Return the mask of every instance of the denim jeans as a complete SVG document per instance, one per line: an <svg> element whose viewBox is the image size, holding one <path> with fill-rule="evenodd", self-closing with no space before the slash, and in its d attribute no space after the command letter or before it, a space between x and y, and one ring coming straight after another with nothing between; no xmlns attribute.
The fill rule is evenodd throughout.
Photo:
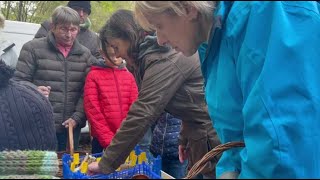
<svg viewBox="0 0 320 180"><path fill-rule="evenodd" d="M66 149L69 137L68 138L68 133L67 129L61 133L56 133L56 135L58 143L57 151L66 151ZM81 132L81 128L77 127L73 130L74 149L76 152L78 149L80 137Z"/></svg>
<svg viewBox="0 0 320 180"><path fill-rule="evenodd" d="M187 172L187 169L188 161L186 160L182 163L181 164L178 158L176 159L162 159L162 171L166 172L168 174L177 179L181 179L185 177Z"/></svg>

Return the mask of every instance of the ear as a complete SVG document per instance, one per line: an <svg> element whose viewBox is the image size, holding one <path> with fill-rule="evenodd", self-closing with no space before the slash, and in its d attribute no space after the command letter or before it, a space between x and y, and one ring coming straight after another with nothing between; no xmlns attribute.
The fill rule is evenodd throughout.
<svg viewBox="0 0 320 180"><path fill-rule="evenodd" d="M197 9L191 6L186 6L185 8L187 19L191 21L197 20L198 14L199 13Z"/></svg>

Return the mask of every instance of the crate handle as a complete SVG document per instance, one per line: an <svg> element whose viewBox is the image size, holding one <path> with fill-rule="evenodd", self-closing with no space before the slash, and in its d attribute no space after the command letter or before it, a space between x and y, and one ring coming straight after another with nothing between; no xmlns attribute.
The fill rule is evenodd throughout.
<svg viewBox="0 0 320 180"><path fill-rule="evenodd" d="M193 178L203 171L207 163L212 160L218 155L225 151L226 150L237 147L245 147L245 146L244 142L229 142L227 143L218 145L213 149L204 155L199 161L195 163L189 171L187 175L184 179L191 179Z"/></svg>

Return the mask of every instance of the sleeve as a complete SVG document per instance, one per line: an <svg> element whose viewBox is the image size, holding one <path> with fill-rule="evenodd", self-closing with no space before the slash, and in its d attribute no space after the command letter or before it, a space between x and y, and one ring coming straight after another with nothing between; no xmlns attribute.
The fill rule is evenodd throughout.
<svg viewBox="0 0 320 180"><path fill-rule="evenodd" d="M13 79L25 85L32 86L30 87L37 88L32 82L33 82L33 77L35 73L37 64L36 62L36 58L31 44L29 43L24 44L19 55L17 64Z"/></svg>
<svg viewBox="0 0 320 180"><path fill-rule="evenodd" d="M319 125L320 111L319 107L320 101L319 75L320 63L319 59L320 55L319 47L320 41L320 20L319 10L315 10L314 2L260 2L252 5L250 15L245 21L236 23L245 25L241 32L233 42L237 56L236 61L237 78L238 78L243 96L243 107L242 112L244 124L243 134L246 146L238 155L238 162L241 166L239 178L269 178L305 177L306 173L311 177L320 165L313 160L320 158L318 151L312 142L316 142L320 134L318 129ZM217 173L217 177L227 172L228 168L234 166L228 162L234 162L230 154L224 153L219 162ZM218 134L224 141L237 138L230 134ZM241 162L240 157L246 161ZM301 168L301 164L306 165Z"/></svg>
<svg viewBox="0 0 320 180"><path fill-rule="evenodd" d="M157 119L164 110L165 107L181 85L185 80L183 75L173 63L170 60L164 59L156 61L149 65L145 72L139 93L138 99L135 102L131 107L126 119L122 124L120 128L114 137L110 145L106 150L99 164L100 167L103 173L110 173L117 169L121 163L123 163L133 148L143 137L146 132Z"/></svg>
<svg viewBox="0 0 320 180"><path fill-rule="evenodd" d="M83 90L80 92L82 92L81 96L78 101L76 106L75 111L72 115L71 118L77 122L77 126L81 128L85 127L86 123L86 118L83 105Z"/></svg>
<svg viewBox="0 0 320 180"><path fill-rule="evenodd" d="M95 81L91 73L89 73L87 79L86 77L86 81L84 91L84 108L88 119L90 123L91 127L97 136L96 138L97 138L100 144L103 148L106 148L110 143L114 135L114 134L110 129L106 120L101 110L102 108L99 99L99 93L98 89L99 84Z"/></svg>
<svg viewBox="0 0 320 180"><path fill-rule="evenodd" d="M130 104L131 102L130 106L130 108L132 104L137 100L138 96L138 89L137 84L132 74L129 72L132 80L131 79L132 83L131 82L132 86L131 91Z"/></svg>

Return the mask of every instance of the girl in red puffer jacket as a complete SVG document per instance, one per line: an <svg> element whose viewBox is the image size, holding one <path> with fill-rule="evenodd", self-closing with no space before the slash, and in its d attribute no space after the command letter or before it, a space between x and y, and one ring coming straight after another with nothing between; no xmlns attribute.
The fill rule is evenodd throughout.
<svg viewBox="0 0 320 180"><path fill-rule="evenodd" d="M84 108L89 122L91 126L91 136L93 137L92 144L92 153L101 153L110 143L117 130L120 126L122 122L126 117L130 107L137 98L138 94L138 90L134 76L125 68L125 62L120 58L115 57L113 52L110 55L109 51L113 51L114 48L101 48L103 49L107 49L108 53L107 53L103 51L101 53L105 60L106 61L99 64L96 64L92 66L90 71L87 76L84 89ZM109 57L106 55L109 54Z"/></svg>

